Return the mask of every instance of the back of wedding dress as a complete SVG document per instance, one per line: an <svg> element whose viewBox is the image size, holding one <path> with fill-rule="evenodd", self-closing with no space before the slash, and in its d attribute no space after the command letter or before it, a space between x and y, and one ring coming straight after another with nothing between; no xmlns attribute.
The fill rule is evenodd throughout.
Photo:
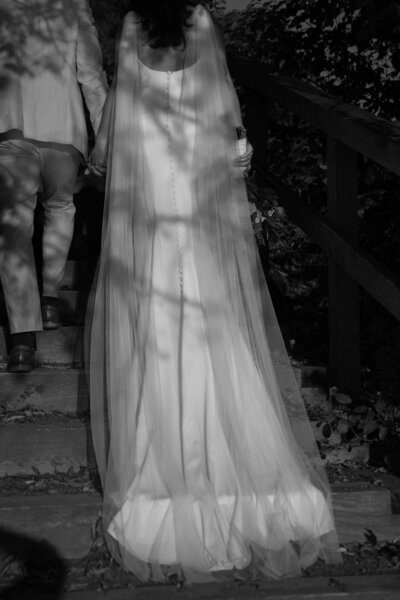
<svg viewBox="0 0 400 600"><path fill-rule="evenodd" d="M140 61L139 24L133 13L126 15L119 51L117 83L107 181L102 250L88 321L88 356L92 429L104 496L104 525L112 555L143 580L164 581L171 570L194 582L212 579L214 574L254 566L267 577L293 576L320 556L332 561L340 560L327 485L302 400L286 353L260 265L249 216L245 185L239 169L233 166L236 126L241 124L238 102L227 71L224 52L207 10L198 6L188 30L184 69L173 72L152 70Z"/></svg>

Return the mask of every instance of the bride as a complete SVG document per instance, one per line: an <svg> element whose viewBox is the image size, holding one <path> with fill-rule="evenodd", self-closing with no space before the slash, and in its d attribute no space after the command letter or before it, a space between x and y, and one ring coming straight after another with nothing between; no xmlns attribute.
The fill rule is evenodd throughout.
<svg viewBox="0 0 400 600"><path fill-rule="evenodd" d="M137 0L125 18L118 47L116 74L91 159L94 171L107 161L106 199L100 259L88 315L87 348L93 438L104 493L104 526L109 547L116 559L143 580L164 581L171 572L191 581L202 581L250 566L270 578L296 575L319 557L337 563L339 557L329 490L301 398L277 324L255 247L242 171L249 160L249 152L241 161L236 154L236 128L242 125L237 98L229 75L220 37L206 8L186 0Z"/></svg>

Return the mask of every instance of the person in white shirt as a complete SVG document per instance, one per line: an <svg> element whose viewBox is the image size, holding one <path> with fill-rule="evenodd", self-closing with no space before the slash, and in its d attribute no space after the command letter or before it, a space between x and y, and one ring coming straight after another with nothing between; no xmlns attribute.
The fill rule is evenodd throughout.
<svg viewBox="0 0 400 600"><path fill-rule="evenodd" d="M102 64L102 53L88 0L23 0L17 3L12 0L0 0L1 9L9 38L0 55L0 116L0 276L8 317L10 336L8 368L9 372L29 372L34 364L37 331L60 327L58 292L64 273L73 232L75 207L73 201L73 193L78 170L87 153L88 136L82 94L89 113L93 131L97 132L108 87ZM42 291L40 298L32 246L33 224L38 191L41 186L44 213Z"/></svg>

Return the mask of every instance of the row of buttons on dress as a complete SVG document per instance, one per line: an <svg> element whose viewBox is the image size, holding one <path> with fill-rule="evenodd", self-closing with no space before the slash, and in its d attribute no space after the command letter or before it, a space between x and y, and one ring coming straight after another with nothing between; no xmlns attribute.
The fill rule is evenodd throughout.
<svg viewBox="0 0 400 600"><path fill-rule="evenodd" d="M165 126L168 138L169 163L170 167L173 208L175 213L176 238L177 242L178 262L178 272L180 292L181 298L183 295L184 282L183 269L183 253L179 229L179 212L177 199L175 175L175 169L174 158L172 148L172 138L170 128L170 113L171 109L170 104L170 93L172 73L171 71L166 71L166 113Z"/></svg>

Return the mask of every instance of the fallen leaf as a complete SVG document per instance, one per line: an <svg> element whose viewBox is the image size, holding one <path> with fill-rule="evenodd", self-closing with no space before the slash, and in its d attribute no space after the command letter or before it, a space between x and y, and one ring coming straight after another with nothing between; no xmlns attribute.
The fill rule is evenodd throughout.
<svg viewBox="0 0 400 600"><path fill-rule="evenodd" d="M373 532L372 530L367 528L366 530L365 537L366 541L371 544L374 545L376 545L378 541L376 536Z"/></svg>

